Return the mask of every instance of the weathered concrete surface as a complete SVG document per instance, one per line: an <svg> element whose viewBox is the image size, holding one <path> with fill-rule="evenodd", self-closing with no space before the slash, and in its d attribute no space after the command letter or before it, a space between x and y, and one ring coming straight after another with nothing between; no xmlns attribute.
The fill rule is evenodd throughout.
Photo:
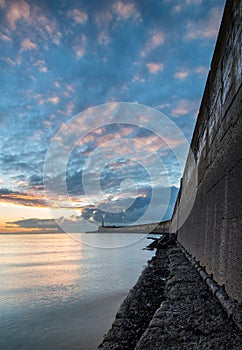
<svg viewBox="0 0 242 350"><path fill-rule="evenodd" d="M242 88L241 84L242 74L241 41L241 11L242 4L240 0L229 0L226 4L225 10L214 54L199 113L191 145L191 149L196 160L193 165L191 153L188 157L184 172L182 184L175 207L172 220L171 231L177 232L178 240L206 269L220 285L225 285L226 291L231 298L242 303L242 178ZM182 226L181 222L186 219L187 203L197 190L195 201L189 216Z"/></svg>
<svg viewBox="0 0 242 350"><path fill-rule="evenodd" d="M242 335L225 313L218 302L213 298L200 277L178 247L168 248L167 254L169 262L169 269L170 273L166 288L166 300L162 302L159 309L155 312L154 316L147 329L137 344L134 350L156 350L160 349L173 350L207 350L211 349L228 350L236 350L240 348L242 340Z"/></svg>
<svg viewBox="0 0 242 350"><path fill-rule="evenodd" d="M225 350L239 350L242 340L242 334L225 312L209 290L191 263L187 260L179 247L170 241L170 246L165 249L158 249L155 256L144 271L136 284L122 304L111 329L110 329L99 348L103 350L158 350L162 349L171 350L183 349L202 350L214 349Z"/></svg>

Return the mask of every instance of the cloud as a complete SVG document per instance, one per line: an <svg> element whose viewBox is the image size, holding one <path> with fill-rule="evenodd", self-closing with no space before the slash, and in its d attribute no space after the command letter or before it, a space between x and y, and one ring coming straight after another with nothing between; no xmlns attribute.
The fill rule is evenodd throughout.
<svg viewBox="0 0 242 350"><path fill-rule="evenodd" d="M67 104L65 109L65 113L68 117L69 116L73 114L73 109L74 111L75 106L74 102L70 102L68 103Z"/></svg>
<svg viewBox="0 0 242 350"><path fill-rule="evenodd" d="M161 45L165 43L165 33L159 30L152 30L146 43L141 53L141 56L145 56L153 50Z"/></svg>
<svg viewBox="0 0 242 350"><path fill-rule="evenodd" d="M160 63L150 62L146 64L147 67L150 73L154 74L158 74L157 73L162 71L164 66L162 63Z"/></svg>
<svg viewBox="0 0 242 350"><path fill-rule="evenodd" d="M165 40L165 36L163 32L159 31L155 32L153 32L150 43L151 47L154 48L162 44L164 44Z"/></svg>
<svg viewBox="0 0 242 350"><path fill-rule="evenodd" d="M39 62L38 67L40 72L44 73L48 72L48 69L45 62L43 61L37 61Z"/></svg>
<svg viewBox="0 0 242 350"><path fill-rule="evenodd" d="M194 101L185 99L178 100L176 108L174 108L171 112L173 116L178 117L192 113L193 114L195 114L197 111L197 105Z"/></svg>
<svg viewBox="0 0 242 350"><path fill-rule="evenodd" d="M202 0L186 0L186 4L190 5L190 4L194 5L198 5L202 3Z"/></svg>
<svg viewBox="0 0 242 350"><path fill-rule="evenodd" d="M129 3L121 1L116 1L113 6L113 11L117 16L119 21L120 20L126 20L131 19L135 20L140 19L140 14L137 9L134 3L130 2Z"/></svg>
<svg viewBox="0 0 242 350"><path fill-rule="evenodd" d="M210 39L215 38L217 37L220 21L221 20L222 8L218 7L215 7L210 10L208 15L207 18L198 20L197 22L189 21L187 24L187 30L185 35L185 39L188 40L193 40L199 38L203 38Z"/></svg>
<svg viewBox="0 0 242 350"><path fill-rule="evenodd" d="M11 58L7 57L2 59L8 64L14 66L16 66L16 64Z"/></svg>
<svg viewBox="0 0 242 350"><path fill-rule="evenodd" d="M206 75L208 73L208 69L204 66L200 66L196 68L195 71L197 74Z"/></svg>
<svg viewBox="0 0 242 350"><path fill-rule="evenodd" d="M184 79L189 75L189 71L185 70L180 70L182 71L177 71L179 72L175 73L174 77L177 79Z"/></svg>
<svg viewBox="0 0 242 350"><path fill-rule="evenodd" d="M73 9L73 10L68 12L68 17L72 18L76 24L82 24L82 25L86 23L88 19L88 15L87 15L86 11L84 11L77 9Z"/></svg>
<svg viewBox="0 0 242 350"><path fill-rule="evenodd" d="M32 218L28 219L24 219L11 222L7 222L8 226L9 227L18 226L18 228L31 229L39 229L50 232L49 231L50 229L54 232L63 232L63 231L59 226L54 219L45 219Z"/></svg>
<svg viewBox="0 0 242 350"><path fill-rule="evenodd" d="M2 33L0 33L0 39L3 41L7 42L11 41L11 38L8 36Z"/></svg>
<svg viewBox="0 0 242 350"><path fill-rule="evenodd" d="M46 100L50 102L53 104L58 104L60 100L59 97L55 96L51 97Z"/></svg>
<svg viewBox="0 0 242 350"><path fill-rule="evenodd" d="M143 216L148 208L151 202L152 194L151 188L142 188L142 191L134 198L127 197L126 200L132 203L126 210L122 209L126 207L126 201L122 198L120 199L112 200L112 206L117 208L116 212L110 212L102 210L94 206L89 206L85 207L82 211L82 216L85 220L96 223L96 224L100 224L104 216L105 218L105 223L115 225L122 225L133 224ZM151 212L152 217L148 218L148 221L154 221L165 220L170 218L172 214L174 205L178 191L178 188L173 186L169 188L159 188L153 190L158 190L162 195L153 204ZM169 194L170 199L167 204L167 195ZM163 218L161 216L161 211L165 212ZM107 200L110 202L110 198Z"/></svg>
<svg viewBox="0 0 242 350"><path fill-rule="evenodd" d="M102 32L98 34L98 41L100 45L106 46L110 43L111 39L109 35L106 33Z"/></svg>
<svg viewBox="0 0 242 350"><path fill-rule="evenodd" d="M0 191L0 200L1 202L5 202L22 205L27 206L42 207L46 207L46 201L35 193L34 195L27 193L22 193L17 191L13 191L5 188L1 188Z"/></svg>
<svg viewBox="0 0 242 350"><path fill-rule="evenodd" d="M135 75L134 76L132 79L132 83L141 82L139 83L144 83L145 81L144 77L140 74L139 73Z"/></svg>
<svg viewBox="0 0 242 350"><path fill-rule="evenodd" d="M97 12L95 16L95 23L98 27L107 28L107 27L111 21L112 21L113 17L111 13L112 12L104 11L99 11L101 12Z"/></svg>
<svg viewBox="0 0 242 350"><path fill-rule="evenodd" d="M23 40L21 44L21 48L20 52L23 52L29 50L35 50L37 49L37 45L29 40L28 38L27 38Z"/></svg>
<svg viewBox="0 0 242 350"><path fill-rule="evenodd" d="M87 39L87 38L83 33L80 38L76 38L73 43L72 48L76 55L77 59L79 59L84 56L85 52L86 45Z"/></svg>
<svg viewBox="0 0 242 350"><path fill-rule="evenodd" d="M181 11L182 7L180 4L178 4L173 7L173 12L177 13Z"/></svg>
<svg viewBox="0 0 242 350"><path fill-rule="evenodd" d="M51 103L55 105L59 103L60 99L59 97L55 95L56 96L47 97L49 98L44 98L43 95L39 94L32 97L36 99L37 99L39 104L41 105L45 105L44 104L49 102L50 103Z"/></svg>
<svg viewBox="0 0 242 350"><path fill-rule="evenodd" d="M14 1L11 3L8 11L6 17L12 30L15 30L16 28L16 24L19 20L23 20L28 21L30 17L30 7L28 3L23 0L17 0L19 1Z"/></svg>

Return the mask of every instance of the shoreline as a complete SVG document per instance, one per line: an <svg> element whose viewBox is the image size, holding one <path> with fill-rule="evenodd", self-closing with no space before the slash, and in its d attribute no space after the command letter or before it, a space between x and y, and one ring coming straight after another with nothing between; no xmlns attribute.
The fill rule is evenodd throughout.
<svg viewBox="0 0 242 350"><path fill-rule="evenodd" d="M171 241L167 240L163 246L159 245L153 258L148 262L148 266L144 269L136 284L130 291L118 310L115 320L97 349L104 350L158 350L165 347L166 350L185 349L201 350L218 348L222 350L230 349L236 350L240 347L242 340L242 335L235 323L230 319L222 307L209 290L193 266L187 259L175 240Z"/></svg>

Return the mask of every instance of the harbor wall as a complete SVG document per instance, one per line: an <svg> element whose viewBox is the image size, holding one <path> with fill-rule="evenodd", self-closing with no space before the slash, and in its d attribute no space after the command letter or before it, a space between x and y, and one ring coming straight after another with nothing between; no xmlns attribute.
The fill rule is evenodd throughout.
<svg viewBox="0 0 242 350"><path fill-rule="evenodd" d="M241 79L242 75L241 42L241 8L242 4L240 0L228 0L226 5L202 100L181 184L173 214L170 231L177 233L177 237L182 246L199 261L220 285L224 285L225 290L231 298L240 302L242 301L242 167L242 115L241 111L242 99Z"/></svg>

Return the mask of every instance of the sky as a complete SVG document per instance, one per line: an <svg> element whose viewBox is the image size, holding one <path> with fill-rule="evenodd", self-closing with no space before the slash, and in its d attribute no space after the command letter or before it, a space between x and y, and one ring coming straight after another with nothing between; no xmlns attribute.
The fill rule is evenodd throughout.
<svg viewBox="0 0 242 350"><path fill-rule="evenodd" d="M59 232L63 230L86 231L90 226L99 225L103 218L106 224L117 225L151 222L167 219L171 216L186 156L196 120L216 40L224 6L224 0L134 0L30 1L0 0L0 226L0 232Z"/></svg>

